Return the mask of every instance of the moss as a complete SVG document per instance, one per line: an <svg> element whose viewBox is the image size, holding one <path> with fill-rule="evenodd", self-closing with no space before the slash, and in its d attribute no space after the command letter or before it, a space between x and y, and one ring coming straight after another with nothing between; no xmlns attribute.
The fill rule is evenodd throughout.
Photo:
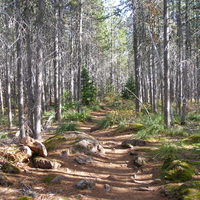
<svg viewBox="0 0 200 200"><path fill-rule="evenodd" d="M44 144L47 150L48 151L56 149L59 145L66 142L66 137L62 135L58 134L59 135L56 135L52 137L51 137L44 142Z"/></svg>
<svg viewBox="0 0 200 200"><path fill-rule="evenodd" d="M33 198L28 196L27 196L23 196L17 199L18 200L29 200Z"/></svg>
<svg viewBox="0 0 200 200"><path fill-rule="evenodd" d="M145 126L144 125L139 123L134 123L136 124L131 124L131 128L135 130L135 131L139 131L145 129Z"/></svg>
<svg viewBox="0 0 200 200"><path fill-rule="evenodd" d="M56 184L51 182L57 175L55 174L49 174L51 175L46 176L43 180L44 183L49 184Z"/></svg>
<svg viewBox="0 0 200 200"><path fill-rule="evenodd" d="M184 182L189 180L194 176L195 172L195 168L189 164L185 162L178 160L169 160L169 161L164 163L163 165L164 173L164 178L167 180L169 180L176 183L180 182Z"/></svg>
<svg viewBox="0 0 200 200"><path fill-rule="evenodd" d="M189 200L199 200L200 198L200 181L193 181L191 182L190 182L183 184L180 186L172 186L171 188L171 186L167 188L168 191L170 196L172 199Z"/></svg>

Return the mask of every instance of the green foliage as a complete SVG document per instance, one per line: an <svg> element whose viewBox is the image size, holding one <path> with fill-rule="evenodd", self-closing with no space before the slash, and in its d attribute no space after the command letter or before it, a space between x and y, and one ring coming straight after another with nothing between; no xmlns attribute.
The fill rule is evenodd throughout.
<svg viewBox="0 0 200 200"><path fill-rule="evenodd" d="M22 196L22 197L15 199L18 200L31 200L33 198L29 196Z"/></svg>
<svg viewBox="0 0 200 200"><path fill-rule="evenodd" d="M188 113L186 117L187 119L188 120L195 121L199 122L200 120L200 113L196 113L198 112L194 113Z"/></svg>
<svg viewBox="0 0 200 200"><path fill-rule="evenodd" d="M78 121L82 122L86 121L90 121L92 120L89 110L85 109L83 109L81 113L80 111L80 113L74 110L69 110L63 113L62 116L62 120L65 121Z"/></svg>
<svg viewBox="0 0 200 200"><path fill-rule="evenodd" d="M1 134L0 132L0 139L8 139L8 137L9 139L8 134Z"/></svg>
<svg viewBox="0 0 200 200"><path fill-rule="evenodd" d="M65 102L62 106L62 110L65 111L72 109L76 109L80 104L80 102L76 101L69 101Z"/></svg>
<svg viewBox="0 0 200 200"><path fill-rule="evenodd" d="M114 107L115 105L115 107L120 105L122 102L120 101L120 97L114 92L108 92L103 100L104 103L109 106Z"/></svg>
<svg viewBox="0 0 200 200"><path fill-rule="evenodd" d="M152 153L154 157L155 158L159 160L163 160L170 159L174 160L180 158L181 158L182 147L180 143L176 144L171 142L165 142L161 145L160 145L158 149L153 152Z"/></svg>
<svg viewBox="0 0 200 200"><path fill-rule="evenodd" d="M67 131L78 131L79 129L77 124L72 123L69 123L65 124L59 124L59 125L56 130L56 133L59 134L60 134Z"/></svg>
<svg viewBox="0 0 200 200"><path fill-rule="evenodd" d="M128 78L126 85L125 83L125 87L126 87L135 94L136 89L135 85L135 81L133 76L130 76L129 79ZM134 97L128 90L124 89L123 91L122 89L122 97L126 99L133 99Z"/></svg>
<svg viewBox="0 0 200 200"><path fill-rule="evenodd" d="M98 126L100 129L104 129L112 126L113 124L113 123L109 116L105 116L107 117L99 121L98 122Z"/></svg>
<svg viewBox="0 0 200 200"><path fill-rule="evenodd" d="M179 186L169 186L165 189L168 191L170 198L171 199L188 200L199 200L200 198L200 181L191 181L193 182L188 182L183 184Z"/></svg>
<svg viewBox="0 0 200 200"><path fill-rule="evenodd" d="M184 141L188 144L193 144L200 143L200 134L195 134L189 137L184 139Z"/></svg>
<svg viewBox="0 0 200 200"><path fill-rule="evenodd" d="M117 130L119 132L126 131L130 131L137 132L146 128L145 127L143 124L137 123L129 124L125 123L122 121L123 122L119 122L119 126Z"/></svg>
<svg viewBox="0 0 200 200"><path fill-rule="evenodd" d="M189 164L183 161L177 160L175 160L167 159L164 164L163 167L165 169L164 174L164 178L167 180L169 180L176 183L183 182L190 180L195 174L195 168Z"/></svg>
<svg viewBox="0 0 200 200"><path fill-rule="evenodd" d="M95 112L102 110L100 109L104 109L104 106L99 104L98 102L95 103L90 105L89 108L90 110L95 111L97 111Z"/></svg>
<svg viewBox="0 0 200 200"><path fill-rule="evenodd" d="M43 180L44 183L49 184L56 184L51 182L57 175L53 174L49 174L51 175L46 176ZM57 183L57 182L56 181L56 183Z"/></svg>
<svg viewBox="0 0 200 200"><path fill-rule="evenodd" d="M89 105L94 102L96 101L97 94L97 90L94 85L94 82L90 79L89 74L86 68L83 68L82 71L81 75L81 79L82 91L81 89L82 95L82 101L83 105Z"/></svg>
<svg viewBox="0 0 200 200"><path fill-rule="evenodd" d="M135 114L134 110L126 109L118 109L120 110L111 111L107 114L105 119L104 119L99 122L99 126L102 128L106 128L110 126L116 125L121 126L122 129L126 129L126 128L130 129L130 127L133 131L136 127L137 126L136 123L133 122L135 118ZM135 127L134 126L134 123L135 125ZM120 128L119 129L120 131Z"/></svg>

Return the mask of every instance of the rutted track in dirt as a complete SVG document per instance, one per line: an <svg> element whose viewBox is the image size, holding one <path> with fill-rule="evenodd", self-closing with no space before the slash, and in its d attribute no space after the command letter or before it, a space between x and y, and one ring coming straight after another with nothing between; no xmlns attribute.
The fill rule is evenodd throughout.
<svg viewBox="0 0 200 200"><path fill-rule="evenodd" d="M95 161L92 166L88 172L97 180L97 186L91 193L90 199L95 199L97 198L102 199L115 199L124 200L128 199L137 200L158 200L167 199L159 195L162 184L154 181L157 168L154 163L147 163L144 167L140 168L136 168L133 163L133 157L130 153L130 151L134 151L134 149L125 149L121 147L121 142L126 139L130 139L132 135L117 134L114 129L98 130L90 132L91 128L96 125L92 123L82 125L82 130L88 133L100 141L104 148L106 152L104 156L95 158ZM99 120L105 117L107 110L104 111L93 113L92 116L94 120ZM111 186L111 190L108 192L106 192L104 187L106 183ZM134 148L139 150L139 147ZM139 152L142 154L144 152Z"/></svg>

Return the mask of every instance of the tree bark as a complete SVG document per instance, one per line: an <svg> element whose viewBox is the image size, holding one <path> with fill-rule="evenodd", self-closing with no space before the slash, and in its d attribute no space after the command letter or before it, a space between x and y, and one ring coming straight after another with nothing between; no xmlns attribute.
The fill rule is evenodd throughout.
<svg viewBox="0 0 200 200"><path fill-rule="evenodd" d="M43 60L42 41L42 32L43 24L44 6L44 0L38 0L38 7L37 26L37 54L36 73L36 92L35 97L36 95L35 112L35 127L34 138L39 139L41 138L42 118L42 109L41 111L42 103L42 78Z"/></svg>
<svg viewBox="0 0 200 200"><path fill-rule="evenodd" d="M28 103L28 124L30 129L33 134L34 132L34 101L33 84L33 77L34 79L32 64L32 55L31 42L31 38L30 25L31 27L30 20L30 4L29 0L27 0L26 3L26 37L26 41L27 47L26 45L27 53L27 62L28 74L27 81Z"/></svg>
<svg viewBox="0 0 200 200"><path fill-rule="evenodd" d="M22 56L22 33L21 26L22 28L21 19L20 1L21 0L16 0L16 28L17 46L17 65L18 83L18 110L19 120L20 136L21 138L25 137L24 119L24 97L23 80L23 73Z"/></svg>
<svg viewBox="0 0 200 200"><path fill-rule="evenodd" d="M170 99L170 81L169 74L168 57L168 29L168 15L167 0L164 0L164 13L163 17L164 23L164 122L167 127L170 127L171 123L170 116L170 104L171 106Z"/></svg>
<svg viewBox="0 0 200 200"><path fill-rule="evenodd" d="M135 78L136 92L136 96L139 98L136 98L136 111L139 112L140 110L140 101L137 99L140 99L140 71L138 59L138 41L137 24L137 15L136 4L135 0L132 0L133 10L134 15L133 20L133 42L134 58L134 62Z"/></svg>

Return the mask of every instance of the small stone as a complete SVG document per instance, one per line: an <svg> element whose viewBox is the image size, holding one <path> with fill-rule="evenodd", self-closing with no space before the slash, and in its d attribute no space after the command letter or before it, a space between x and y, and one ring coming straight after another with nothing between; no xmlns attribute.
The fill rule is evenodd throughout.
<svg viewBox="0 0 200 200"><path fill-rule="evenodd" d="M147 159L145 157L139 156L134 160L134 164L136 167L140 167L144 165L145 163L146 165Z"/></svg>
<svg viewBox="0 0 200 200"><path fill-rule="evenodd" d="M138 153L136 152L130 152L130 155L137 156L138 156Z"/></svg>
<svg viewBox="0 0 200 200"><path fill-rule="evenodd" d="M121 145L122 147L127 148L132 148L134 146L142 146L146 145L146 141L137 139L132 139L130 140L124 140Z"/></svg>
<svg viewBox="0 0 200 200"><path fill-rule="evenodd" d="M107 177L109 178L108 179L113 181L117 181L118 180L115 176L111 175Z"/></svg>
<svg viewBox="0 0 200 200"><path fill-rule="evenodd" d="M52 181L51 179L51 183L58 183L65 179L66 179L66 177L62 175L57 175Z"/></svg>
<svg viewBox="0 0 200 200"><path fill-rule="evenodd" d="M80 155L81 156L79 156L76 158L75 159L77 163L82 165L83 164L89 163L93 163L94 161L92 157L88 157Z"/></svg>
<svg viewBox="0 0 200 200"><path fill-rule="evenodd" d="M74 196L76 197L74 198L78 199L83 197L83 195L82 194L78 194Z"/></svg>
<svg viewBox="0 0 200 200"><path fill-rule="evenodd" d="M86 189L90 190L94 189L95 185L95 181L91 179L89 180L84 179L84 180L79 181L76 186L77 186L77 189L87 190Z"/></svg>
<svg viewBox="0 0 200 200"><path fill-rule="evenodd" d="M106 191L106 192L110 192L111 190L111 186L109 184L105 184L104 187Z"/></svg>

